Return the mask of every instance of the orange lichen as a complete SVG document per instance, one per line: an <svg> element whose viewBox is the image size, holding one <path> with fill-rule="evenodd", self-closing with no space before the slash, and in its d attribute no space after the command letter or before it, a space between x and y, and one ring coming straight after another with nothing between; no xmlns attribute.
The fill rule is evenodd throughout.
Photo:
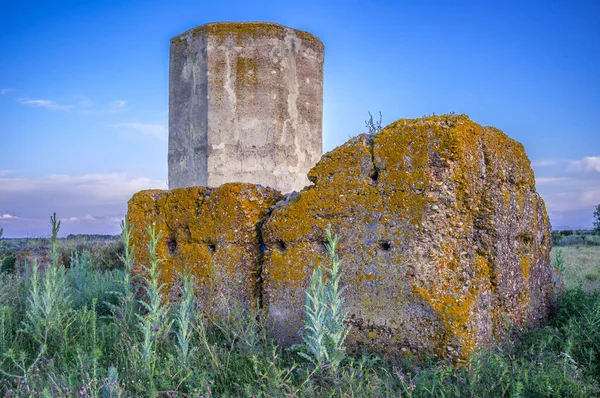
<svg viewBox="0 0 600 398"><path fill-rule="evenodd" d="M208 23L189 30L176 37L181 37L189 34L193 36L207 35L225 38L226 37L233 37L238 42L250 39L265 38L276 38L283 39L288 30L295 33L298 38L308 45L317 47L319 51L323 51L323 45L321 41L310 33L304 31L287 28L277 23L261 22L222 22L218 23Z"/></svg>
<svg viewBox="0 0 600 398"><path fill-rule="evenodd" d="M254 305L259 299L256 282L260 275L260 257L258 225L264 218L270 206L280 199L280 195L274 190L247 184L225 184L218 188L195 187L174 189L170 191L143 191L135 195L129 202L128 217L134 229L133 242L136 248L136 265L148 265L149 257L147 246L148 236L145 230L153 221L163 236L157 248L157 255L163 260L161 264L162 281L170 285L178 282L177 277L186 268L190 269L204 291L207 300L214 295L228 294L245 305ZM141 268L137 268L135 272L141 272Z"/></svg>
<svg viewBox="0 0 600 398"><path fill-rule="evenodd" d="M512 274L504 268L519 261L522 243L505 253L498 253L499 234L511 234L504 217L521 220L525 211L516 214L512 207L529 199L534 192L533 174L523 146L496 129L478 125L463 115L441 115L412 120L400 119L373 136L358 136L326 155L307 175L314 185L274 212L263 228L267 242L284 241L289 249L280 251L268 251L265 257L265 291L268 297L266 304L286 302L289 307L301 311L304 289L317 258L313 243L323 239L323 229L328 222L341 233L340 249L349 246L346 274L347 302L356 316L355 327L349 338L350 344L379 348L384 344L392 353L397 345L417 347L444 355L448 345L457 348L459 357L464 358L479 344L491 341L492 336L481 334L491 330L482 323L491 322L493 328L500 327L504 313L516 312L515 318L526 318L530 307L524 302L515 303L515 308L503 308L505 288L528 289L523 280L505 281ZM372 238L383 234L390 243L386 246L396 248L385 255L386 262L379 261L379 248ZM434 317L415 319L410 313L424 304L432 310ZM288 320L298 323L301 313ZM489 311L488 319L479 311ZM491 296L492 308L486 306ZM426 247L427 257L422 251Z"/></svg>
<svg viewBox="0 0 600 398"><path fill-rule="evenodd" d="M265 304L285 338L297 339L302 323L304 298L310 275L317 265L329 262L323 241L328 223L339 237L338 254L342 262L342 283L353 329L347 340L351 350L363 347L379 349L392 356L413 352L465 359L478 344L488 344L495 335L501 337L506 318L523 326L548 298L530 287L549 285L540 269L546 265L549 247L549 225L543 202L535 192L533 174L522 146L494 128L479 126L463 115L441 115L412 120L401 119L373 136L361 135L324 156L307 176L315 184L283 201L277 193L245 184L228 184L216 189L198 187L168 192L138 193L130 202L130 212L137 226L155 219L168 240L159 250L170 258L164 263L165 274L173 275L184 264L194 264L195 273L204 283L208 292L244 292L247 301L263 296ZM148 237L142 233L135 243ZM139 261L144 261L143 249Z"/></svg>
<svg viewBox="0 0 600 398"><path fill-rule="evenodd" d="M531 263L531 259L527 256L525 256L520 258L520 265L521 271L523 276L526 280L529 279Z"/></svg>
<svg viewBox="0 0 600 398"><path fill-rule="evenodd" d="M257 58L251 58L239 56L236 59L236 85L240 88L247 86L255 87L258 85L257 66Z"/></svg>

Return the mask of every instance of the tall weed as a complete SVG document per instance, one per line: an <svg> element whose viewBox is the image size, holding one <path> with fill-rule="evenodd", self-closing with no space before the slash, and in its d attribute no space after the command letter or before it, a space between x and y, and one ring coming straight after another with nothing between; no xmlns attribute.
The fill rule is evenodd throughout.
<svg viewBox="0 0 600 398"><path fill-rule="evenodd" d="M331 268L324 267L329 277L325 279L320 265L314 270L306 293L305 310L305 327L302 335L308 354L299 349L298 353L317 367L330 367L335 371L346 357L346 351L343 344L350 329L345 323L347 311L342 308L344 299L340 296L343 291L339 285L341 276L340 269L341 264L337 256L336 251L338 236L332 236L330 226L326 230L327 242L326 246L331 262Z"/></svg>

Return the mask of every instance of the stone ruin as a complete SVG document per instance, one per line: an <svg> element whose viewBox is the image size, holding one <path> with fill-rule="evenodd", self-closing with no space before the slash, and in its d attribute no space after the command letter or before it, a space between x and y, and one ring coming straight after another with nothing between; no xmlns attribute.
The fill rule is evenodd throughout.
<svg viewBox="0 0 600 398"><path fill-rule="evenodd" d="M536 192L533 172L523 146L495 128L479 126L464 115L444 115L396 121L375 135L361 135L328 153L306 175L313 185L285 196L262 180L260 185L234 181L216 187L202 186L137 192L129 202L128 217L135 230L136 264L148 264L146 225L154 221L165 237L158 247L165 282L175 282L176 275L188 266L198 278L201 305L218 311L233 301L245 307L264 307L278 341L285 345L300 341L305 293L313 269L328 260L324 245L326 225L340 238L338 252L342 265L345 305L349 312L348 322L353 326L346 343L352 352L365 348L378 351L396 360L411 353L419 356L434 355L459 361L466 358L477 346L489 347L494 340L504 338L508 322L516 327L539 326L554 308L557 289L549 256L551 228L542 198ZM238 40L237 29L231 34Z"/></svg>

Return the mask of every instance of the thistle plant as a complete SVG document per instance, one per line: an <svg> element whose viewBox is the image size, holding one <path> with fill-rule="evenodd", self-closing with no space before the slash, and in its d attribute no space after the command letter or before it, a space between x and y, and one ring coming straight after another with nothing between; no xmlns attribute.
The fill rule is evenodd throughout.
<svg viewBox="0 0 600 398"><path fill-rule="evenodd" d="M0 264L1 266L4 261L5 257L3 253L0 253ZM0 239L2 239L3 234L3 230L1 227L0 229ZM1 248L1 244L0 242L0 246Z"/></svg>
<svg viewBox="0 0 600 398"><path fill-rule="evenodd" d="M150 267L144 267L145 273L145 290L147 301L143 300L138 301L145 310L146 314L136 314L138 321L138 326L142 334L141 359L147 370L152 385L157 360L156 349L157 342L162 335L167 335L172 322L169 319L169 307L163 301L163 292L165 285L160 282L160 275L159 264L163 261L158 258L156 250L159 242L162 236L161 232L157 232L155 222L148 229L150 240L148 246L150 257Z"/></svg>
<svg viewBox="0 0 600 398"><path fill-rule="evenodd" d="M51 250L51 261L41 277L38 262L34 259L30 282L31 286L27 300L28 306L22 331L29 335L37 344L39 348L39 353L28 368L24 368L22 365L18 366L23 372L24 378L46 352L50 343L57 343L62 331L67 329L71 322L70 299L68 292L65 268L59 261L57 242L57 237L61 222L56 220L56 212L50 219L52 227Z"/></svg>
<svg viewBox="0 0 600 398"><path fill-rule="evenodd" d="M340 269L341 264L336 253L337 244L339 240L337 236L332 236L329 224L326 230L327 242L326 246L331 262L331 268L324 267L326 276L320 265L314 270L306 293L305 306L305 325L302 335L308 354L300 350L299 354L310 361L317 367L330 367L335 371L346 357L346 351L343 344L350 330L348 326L344 323L347 313L342 307L344 299L340 296L344 289L339 286L341 275Z"/></svg>
<svg viewBox="0 0 600 398"><path fill-rule="evenodd" d="M121 320L123 326L128 327L133 322L135 311L135 292L132 286L132 274L134 262L135 247L131 242L131 237L133 233L133 229L126 217L121 223L121 236L124 246L124 254L118 256L124 266L122 282L122 292L115 293L119 296L120 302L120 306L112 307L113 312L117 313L117 318Z"/></svg>
<svg viewBox="0 0 600 398"><path fill-rule="evenodd" d="M187 268L185 269L182 276L183 290L183 296L179 304L176 315L177 330L176 335L178 346L176 347L180 363L187 368L189 367L189 361L190 357L197 348L192 348L190 345L192 333L192 329L195 322L194 309L195 302L194 285L195 285L193 277Z"/></svg>
<svg viewBox="0 0 600 398"><path fill-rule="evenodd" d="M10 305L7 301L8 295L8 291L7 287L8 283L7 276L4 274L0 273L0 353L3 353L9 345L9 342L7 336L10 330L10 318L12 309Z"/></svg>
<svg viewBox="0 0 600 398"><path fill-rule="evenodd" d="M563 253L562 249L558 249L555 256L554 267L561 275L564 272L565 268L564 262Z"/></svg>

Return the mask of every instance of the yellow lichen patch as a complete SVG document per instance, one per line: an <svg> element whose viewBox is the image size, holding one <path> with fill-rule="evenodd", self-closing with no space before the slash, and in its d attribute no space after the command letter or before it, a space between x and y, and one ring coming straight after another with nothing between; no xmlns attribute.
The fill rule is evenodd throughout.
<svg viewBox="0 0 600 398"><path fill-rule="evenodd" d="M443 356L466 358L476 344L490 342L494 331L502 326L501 317L514 312L512 319L526 319L528 314L513 292L530 289L519 276L518 259L526 254L530 258L529 279L533 277L533 262L540 263L535 254L536 246L526 245L524 240L515 243L515 227L522 231L529 222L535 227L535 220L527 221L536 208L533 175L522 145L509 138L499 130L478 125L464 115L441 115L394 122L373 136L358 136L326 155L308 174L314 184L275 209L263 230L268 249L265 254L265 304L274 308L272 315L279 324L300 324L304 293L326 225L331 224L341 235L339 247L349 251L343 281L354 328L348 339L350 346L377 348L392 354L401 348L410 347L422 353L434 351ZM283 303L297 306L297 310L281 310ZM293 339L297 334L287 330L285 338ZM516 210L520 199L524 211Z"/></svg>
<svg viewBox="0 0 600 398"><path fill-rule="evenodd" d="M135 248L136 255L134 267L134 271L138 273L142 273L144 265L146 267L150 265L150 257L147 248L150 238L148 234L148 228L153 222L156 223L157 231L164 235L168 233L165 223L158 216L158 210L156 206L156 201L166 194L166 191L156 190L147 190L139 192L132 197L128 204L128 220L133 229L133 233L131 239L131 243ZM157 249L157 253L160 258L164 258L167 250L164 239L159 242Z"/></svg>
<svg viewBox="0 0 600 398"><path fill-rule="evenodd" d="M225 184L218 188L194 187L174 189L170 191L144 191L135 195L129 202L128 217L134 229L134 242L136 246L136 264L147 265L149 258L147 246L148 236L144 231L147 225L155 222L163 237L158 246L157 254L162 261L160 266L162 281L170 286L179 283L179 277L184 268L188 268L197 279L206 306L212 305L214 296L219 300L231 298L244 305L253 306L257 301L261 254L258 227L267 214L269 208L281 198L277 191L249 184Z"/></svg>
<svg viewBox="0 0 600 398"><path fill-rule="evenodd" d="M285 255L276 250L270 255L271 265L265 275L273 285L274 287L285 288L298 288L300 283L306 279L306 274L310 275L317 265L324 263L324 256L314 253L310 257L314 266L305 268L297 266L297 262L289 261L295 258L307 258L307 247L300 246L298 247L287 247Z"/></svg>
<svg viewBox="0 0 600 398"><path fill-rule="evenodd" d="M473 263L460 263L458 252L458 248L448 244L442 244L439 252L431 255L430 266L435 267L435 276L425 281L421 281L422 285L413 285L413 291L421 297L435 312L441 321L446 333L444 339L438 342L438 355L444 355L444 351L448 343L459 340L461 357L465 360L475 347L475 334L471 324L474 306L481 287L488 285L489 275L489 267L486 259L478 255ZM474 274L471 279L470 288L464 289L464 272L469 269L473 270Z"/></svg>
<svg viewBox="0 0 600 398"><path fill-rule="evenodd" d="M235 37L238 42L243 40L261 38L277 38L281 39L285 36L287 28L279 24L266 22L227 22L223 23L211 23L200 26L189 31L193 35L205 34L212 35L219 37ZM323 45L321 41L313 35L305 31L290 29L293 32L304 42L309 45L319 47L322 52Z"/></svg>
<svg viewBox="0 0 600 398"><path fill-rule="evenodd" d="M257 59L239 56L236 59L236 83L240 88L248 86L255 87L258 85L257 66Z"/></svg>
<svg viewBox="0 0 600 398"><path fill-rule="evenodd" d="M203 25L194 29L204 29L207 35L222 36L233 36L239 41L249 38L270 37L275 37L282 38L285 34L285 27L276 23L246 22L226 22L224 23L211 23Z"/></svg>
<svg viewBox="0 0 600 398"><path fill-rule="evenodd" d="M527 280L529 279L531 263L531 259L527 256L524 256L520 258L520 266L523 277Z"/></svg>

